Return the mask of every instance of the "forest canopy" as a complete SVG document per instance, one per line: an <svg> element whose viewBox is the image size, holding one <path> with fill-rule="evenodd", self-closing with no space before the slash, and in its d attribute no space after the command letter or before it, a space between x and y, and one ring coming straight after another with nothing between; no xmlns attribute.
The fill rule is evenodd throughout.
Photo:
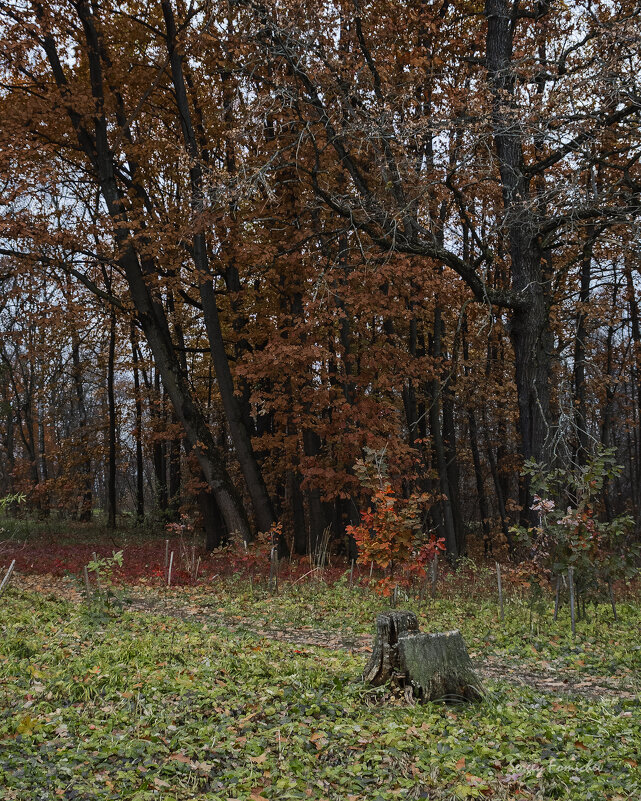
<svg viewBox="0 0 641 801"><path fill-rule="evenodd" d="M641 10L636 2L459 1L189 1L0 0L0 415L0 494L24 493L32 510L87 519L99 508L113 527L119 514L175 518L183 509L200 509L212 548L236 531L245 541L278 523L291 550L305 555L329 528L342 543L347 526L357 526L375 488L365 475L369 464L400 499L420 498L421 527L440 537L453 558L480 542L500 548L511 540L510 527L532 515L533 493L525 463L581 472L604 448L621 469L604 481L597 504L603 517L637 513L641 501L640 130Z"/></svg>

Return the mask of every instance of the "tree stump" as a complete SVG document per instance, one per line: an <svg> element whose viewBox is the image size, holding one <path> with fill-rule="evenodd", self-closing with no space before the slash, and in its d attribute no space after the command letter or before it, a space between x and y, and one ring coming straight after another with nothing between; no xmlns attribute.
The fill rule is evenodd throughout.
<svg viewBox="0 0 641 801"><path fill-rule="evenodd" d="M417 616L413 612L392 610L378 615L376 621L376 632L372 655L363 673L363 680L377 686L387 683L399 669L397 646L400 636L419 632Z"/></svg>
<svg viewBox="0 0 641 801"><path fill-rule="evenodd" d="M475 673L464 641L459 631L451 631L443 633L405 635L399 638L397 648L399 665L407 683L412 687L414 695L426 701L441 700L454 703L464 701L477 701L482 699L484 693L481 683Z"/></svg>
<svg viewBox="0 0 641 801"><path fill-rule="evenodd" d="M459 631L431 634L419 633L417 617L411 612L394 610L377 616L375 638L372 655L363 673L363 679L376 687L391 681L411 689L414 695L424 701L442 700L447 702L476 701L482 699L484 692L480 681L474 671L463 639Z"/></svg>

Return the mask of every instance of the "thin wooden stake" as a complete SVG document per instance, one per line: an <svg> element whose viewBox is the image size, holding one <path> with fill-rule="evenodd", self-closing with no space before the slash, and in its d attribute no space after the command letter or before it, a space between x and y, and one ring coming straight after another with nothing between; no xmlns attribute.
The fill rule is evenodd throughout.
<svg viewBox="0 0 641 801"><path fill-rule="evenodd" d="M372 559L370 566L369 579L371 580L372 578L374 563Z"/></svg>
<svg viewBox="0 0 641 801"><path fill-rule="evenodd" d="M278 594L277 554L277 550L276 546L273 546L271 551L269 585L268 583L269 591L276 595Z"/></svg>
<svg viewBox="0 0 641 801"><path fill-rule="evenodd" d="M349 586L350 588L353 587L353 580L354 572L355 560L353 559L352 558L351 563Z"/></svg>
<svg viewBox="0 0 641 801"><path fill-rule="evenodd" d="M502 588L501 573L501 568L499 563L497 560L496 565L497 578L498 592L499 601L500 619L502 623L504 620L504 608Z"/></svg>
<svg viewBox="0 0 641 801"><path fill-rule="evenodd" d="M11 563L0 585L0 596L4 590L5 586L7 586L10 579L14 570L16 560L14 559Z"/></svg>
<svg viewBox="0 0 641 801"><path fill-rule="evenodd" d="M556 578L555 604L554 611L554 621L557 621L560 599L560 595L561 577L559 573Z"/></svg>
<svg viewBox="0 0 641 801"><path fill-rule="evenodd" d="M572 634L574 637L576 630L575 605L575 592L573 576L574 569L571 565L568 569L569 592L570 600L571 628Z"/></svg>
<svg viewBox="0 0 641 801"><path fill-rule="evenodd" d="M171 583L171 579L172 569L173 563L174 553L175 552L171 551L169 562L168 570L167 585L169 587Z"/></svg>
<svg viewBox="0 0 641 801"><path fill-rule="evenodd" d="M90 600L91 596L91 587L88 572L87 565L83 565L83 575L87 600Z"/></svg>
<svg viewBox="0 0 641 801"><path fill-rule="evenodd" d="M421 584L419 596L419 611L421 609L427 594L427 589L430 577L430 573L429 570L426 570L424 579Z"/></svg>
<svg viewBox="0 0 641 801"><path fill-rule="evenodd" d="M608 589L609 597L613 613L614 622L618 622L618 618L613 590L612 585L610 579L608 579Z"/></svg>
<svg viewBox="0 0 641 801"><path fill-rule="evenodd" d="M201 559L200 555L197 560L196 565L194 577L194 581L198 580L197 579Z"/></svg>
<svg viewBox="0 0 641 801"><path fill-rule="evenodd" d="M438 571L438 553L435 553L432 562L432 574L431 578L432 590L432 597L436 597L436 591Z"/></svg>
<svg viewBox="0 0 641 801"><path fill-rule="evenodd" d="M103 593L102 592L102 589L98 570L96 570L96 586L99 594ZM96 552L93 552L93 560L96 564L98 560Z"/></svg>

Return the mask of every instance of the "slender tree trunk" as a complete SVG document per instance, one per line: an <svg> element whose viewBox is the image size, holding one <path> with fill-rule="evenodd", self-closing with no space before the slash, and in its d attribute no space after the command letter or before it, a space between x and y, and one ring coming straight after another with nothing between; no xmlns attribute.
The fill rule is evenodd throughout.
<svg viewBox="0 0 641 801"><path fill-rule="evenodd" d="M134 432L136 452L136 515L138 523L143 523L145 514L144 485L144 463L142 439L142 419L143 413L140 380L138 363L139 359L135 328L132 326L130 335L131 339L134 386L135 418L135 428Z"/></svg>
<svg viewBox="0 0 641 801"><path fill-rule="evenodd" d="M624 263L626 284L630 314L630 322L634 361L633 382L636 382L636 456L635 461L637 485L635 494L637 499L641 498L641 321L636 291L634 284L630 256L628 255Z"/></svg>
<svg viewBox="0 0 641 801"><path fill-rule="evenodd" d="M167 471L166 466L166 442L156 429L153 448L153 456L156 503L158 512L162 518L167 517L168 505ZM162 388L159 371L155 370L154 383L156 406L155 416L157 421L157 428L164 429L166 413Z"/></svg>
<svg viewBox="0 0 641 801"><path fill-rule="evenodd" d="M75 8L82 24L90 69L91 91L96 108L91 127L87 127L82 115L72 106L65 107L81 150L85 155L88 168L93 172L110 216L113 220L118 263L128 284L130 297L168 394L184 429L189 450L194 453L212 490L229 531L237 531L247 540L251 534L244 508L226 469L223 455L216 445L203 414L194 401L174 350L165 311L145 280L145 275L157 275L156 265L150 257L136 250L131 222L125 210L129 207L119 188L113 154L109 144L109 130L104 110L105 80L102 65L110 60L103 51L104 43L99 35L87 4L78 4ZM50 66L53 78L63 96L69 96L68 81L53 37L47 34L41 42ZM119 133L131 142L133 138L121 97L115 96L114 100L118 107L117 121L120 128ZM145 196L144 188L139 185L139 166L131 156L127 164L133 189L141 198ZM43 15L37 11L40 22Z"/></svg>
<svg viewBox="0 0 641 801"><path fill-rule="evenodd" d="M442 435L441 406L441 388L439 378L434 378L430 383L429 419L433 450L439 478L440 491L443 497L440 502L442 513L445 542L448 555L455 560L459 555L459 540L457 535L452 507L452 490L450 486L446 451ZM435 310L434 325L434 331L432 343L432 357L437 361L441 356L441 337L442 333L441 316L441 309L437 306Z"/></svg>
<svg viewBox="0 0 641 801"><path fill-rule="evenodd" d="M113 530L116 526L117 504L117 490L116 481L117 477L116 416L115 389L114 383L115 379L116 315L113 309L110 316L107 376L108 418L108 469L107 492L107 527Z"/></svg>
<svg viewBox="0 0 641 801"><path fill-rule="evenodd" d="M40 467L40 479L44 488L41 494L40 501L40 514L44 517L48 517L50 513L50 503L49 492L47 488L47 483L49 478L46 449L45 426L45 417L42 405L42 401L38 398L37 406L38 450L38 459Z"/></svg>
<svg viewBox="0 0 641 801"><path fill-rule="evenodd" d="M8 492L13 493L13 472L15 468L14 435L14 414L10 400L6 399L6 433L5 444L7 456L8 474Z"/></svg>
<svg viewBox="0 0 641 801"><path fill-rule="evenodd" d="M81 362L80 357L80 343L77 333L73 332L72 337L72 347L73 381L75 390L76 402L79 416L78 425L80 440L80 447L86 456L81 468L83 476L82 481L83 487L78 518L81 522L87 522L91 520L93 504L93 479L91 459L89 455L88 427L88 418L86 405Z"/></svg>
<svg viewBox="0 0 641 801"><path fill-rule="evenodd" d="M468 412L468 418L470 442L470 447L472 455L480 516L481 520L481 528L483 536L484 553L487 557L492 551L492 544L490 534L490 513L487 499L478 443L478 430L476 418L471 408Z"/></svg>
<svg viewBox="0 0 641 801"><path fill-rule="evenodd" d="M204 230L199 230L201 222L196 219L193 240L193 259L200 277L199 290L208 338L222 402L231 436L252 503L258 527L266 532L274 521L274 513L264 479L253 450L249 433L244 423L241 407L235 392L221 328L216 295L207 254L207 245ZM172 79L179 113L184 144L192 162L190 172L192 211L199 216L203 210L202 155L198 146L192 120L190 105L187 96L182 57L177 47L177 34L171 0L160 0L167 33L166 39Z"/></svg>
<svg viewBox="0 0 641 801"><path fill-rule="evenodd" d="M181 442L180 438L172 438L169 444L169 509L172 519L177 519L181 500Z"/></svg>
<svg viewBox="0 0 641 801"><path fill-rule="evenodd" d="M580 270L579 304L577 318L577 327L574 354L574 396L575 424L577 436L576 461L581 465L585 465L589 452L589 439L587 427L586 380L585 368L586 360L587 318L587 305L589 301L592 263L592 248L591 241L593 234L593 226L589 226L587 233L588 241L584 247Z"/></svg>

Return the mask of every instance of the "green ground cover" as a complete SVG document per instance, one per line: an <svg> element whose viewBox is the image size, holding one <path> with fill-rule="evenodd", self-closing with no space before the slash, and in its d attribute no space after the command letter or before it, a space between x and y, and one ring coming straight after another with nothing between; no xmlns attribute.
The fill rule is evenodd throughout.
<svg viewBox="0 0 641 801"><path fill-rule="evenodd" d="M12 587L3 595L0 618L0 784L3 799L262 799L501 799L641 799L641 711L638 694L641 659L638 638L641 610L638 604L622 603L618 625L603 606L570 639L564 610L556 625L547 611L530 618L527 602L512 598L501 627L493 603L460 597L432 600L422 609L422 630L460 628L479 664L488 657L531 668L551 666L579 675L609 677L627 692L585 693L544 692L498 679L488 680L486 701L473 706L411 705L403 698L365 687L358 679L366 654L290 643L259 636L261 628L315 627L328 631L368 632L383 601L367 592L343 585L297 584L273 599L255 587L232 581L207 590L179 590L162 596L163 603L202 614L200 620L165 614L96 609Z"/></svg>

